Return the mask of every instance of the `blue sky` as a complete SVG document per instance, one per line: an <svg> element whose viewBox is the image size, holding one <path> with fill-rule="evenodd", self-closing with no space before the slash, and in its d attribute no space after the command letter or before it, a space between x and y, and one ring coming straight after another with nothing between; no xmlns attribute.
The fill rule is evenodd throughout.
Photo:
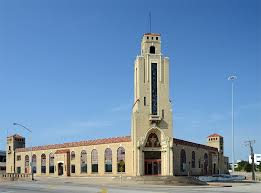
<svg viewBox="0 0 261 193"><path fill-rule="evenodd" d="M11 124L15 121L33 129L31 144L36 145L56 143L114 136L130 135L131 108L133 101L133 66L135 57L139 54L142 35L148 31L148 13L152 11L152 31L162 34L162 50L164 55L170 57L170 90L174 114L174 137L204 143L208 134L219 133L225 137L225 154L231 155L231 84L226 78L233 73L239 77L235 84L235 127L236 159L247 159L248 149L244 145L245 140L256 139L255 150L261 154L261 47L261 23L261 3L256 0L221 0L137 1L27 1L0 1L0 149L4 149L7 132L20 134L29 137L27 132Z"/></svg>

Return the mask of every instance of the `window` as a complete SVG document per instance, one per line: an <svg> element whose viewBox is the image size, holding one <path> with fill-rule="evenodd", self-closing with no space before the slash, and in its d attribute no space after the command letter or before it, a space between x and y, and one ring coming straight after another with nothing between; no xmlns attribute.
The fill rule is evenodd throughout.
<svg viewBox="0 0 261 193"><path fill-rule="evenodd" d="M162 109L162 117L164 120L164 109Z"/></svg>
<svg viewBox="0 0 261 193"><path fill-rule="evenodd" d="M46 173L46 156L47 155L43 154L41 156L41 173L44 174Z"/></svg>
<svg viewBox="0 0 261 193"><path fill-rule="evenodd" d="M147 41L149 39L148 35L147 37Z"/></svg>
<svg viewBox="0 0 261 193"><path fill-rule="evenodd" d="M208 173L208 155L206 152L204 155L204 175L207 175Z"/></svg>
<svg viewBox="0 0 261 193"><path fill-rule="evenodd" d="M152 103L151 107L152 115L157 115L157 63L152 63L151 66L151 98L152 96L151 103Z"/></svg>
<svg viewBox="0 0 261 193"><path fill-rule="evenodd" d="M158 40L158 37L156 37L156 40Z"/></svg>
<svg viewBox="0 0 261 193"><path fill-rule="evenodd" d="M54 154L52 153L50 154L49 155L49 173L54 173Z"/></svg>
<svg viewBox="0 0 261 193"><path fill-rule="evenodd" d="M152 37L151 39L153 40L155 38Z"/></svg>
<svg viewBox="0 0 261 193"><path fill-rule="evenodd" d="M192 159L191 164L192 162L192 168L195 168L195 153L196 152L192 151Z"/></svg>
<svg viewBox="0 0 261 193"><path fill-rule="evenodd" d="M144 106L146 106L146 97L144 97Z"/></svg>
<svg viewBox="0 0 261 193"><path fill-rule="evenodd" d="M25 173L29 173L29 157L27 154L25 157Z"/></svg>
<svg viewBox="0 0 261 193"><path fill-rule="evenodd" d="M150 52L151 54L155 54L155 46L150 46Z"/></svg>
<svg viewBox="0 0 261 193"><path fill-rule="evenodd" d="M93 151L92 149L91 157L92 169L92 173L94 173L98 172L98 153L96 149L94 149Z"/></svg>
<svg viewBox="0 0 261 193"><path fill-rule="evenodd" d="M75 160L75 152L73 150L71 153L71 160Z"/></svg>
<svg viewBox="0 0 261 193"><path fill-rule="evenodd" d="M11 151L11 146L9 146L9 151Z"/></svg>
<svg viewBox="0 0 261 193"><path fill-rule="evenodd" d="M117 151L117 172L125 172L125 149L123 147L119 147Z"/></svg>
<svg viewBox="0 0 261 193"><path fill-rule="evenodd" d="M81 173L87 173L87 154L85 150L82 150L81 155Z"/></svg>
<svg viewBox="0 0 261 193"><path fill-rule="evenodd" d="M71 165L71 173L73 173L74 175L75 171L75 165L73 165L75 164Z"/></svg>
<svg viewBox="0 0 261 193"><path fill-rule="evenodd" d="M16 171L19 175L21 172L21 167L17 167L17 171Z"/></svg>
<svg viewBox="0 0 261 193"><path fill-rule="evenodd" d="M17 161L20 161L21 159L21 155L17 155Z"/></svg>
<svg viewBox="0 0 261 193"><path fill-rule="evenodd" d="M35 154L32 156L32 163L33 173L36 173L37 171L37 164L36 166L37 162L37 158Z"/></svg>
<svg viewBox="0 0 261 193"><path fill-rule="evenodd" d="M158 138L157 134L153 133L150 133L147 140L145 147L160 147L161 146Z"/></svg>
<svg viewBox="0 0 261 193"><path fill-rule="evenodd" d="M184 149L182 149L180 153L180 170L181 172L185 172L186 168L186 153Z"/></svg>
<svg viewBox="0 0 261 193"><path fill-rule="evenodd" d="M112 172L112 150L109 148L108 147L105 151L105 172Z"/></svg>

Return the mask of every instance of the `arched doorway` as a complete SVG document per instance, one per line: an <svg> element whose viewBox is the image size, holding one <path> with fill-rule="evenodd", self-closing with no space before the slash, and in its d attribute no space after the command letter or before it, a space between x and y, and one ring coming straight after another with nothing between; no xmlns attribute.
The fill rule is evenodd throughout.
<svg viewBox="0 0 261 193"><path fill-rule="evenodd" d="M147 175L160 175L161 173L161 153L160 148L161 150L161 145L157 135L154 133L150 133L152 134L149 134L147 141L145 145L144 154L144 174Z"/></svg>
<svg viewBox="0 0 261 193"><path fill-rule="evenodd" d="M58 174L59 176L63 175L63 163L58 163Z"/></svg>

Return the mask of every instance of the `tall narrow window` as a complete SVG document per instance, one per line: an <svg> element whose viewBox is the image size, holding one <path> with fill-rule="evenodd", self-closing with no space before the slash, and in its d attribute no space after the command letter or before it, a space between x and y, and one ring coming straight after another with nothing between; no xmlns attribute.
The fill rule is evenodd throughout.
<svg viewBox="0 0 261 193"><path fill-rule="evenodd" d="M93 151L92 149L91 157L92 169L92 173L94 173L98 172L98 153L96 149L94 149Z"/></svg>
<svg viewBox="0 0 261 193"><path fill-rule="evenodd" d="M152 99L151 103L151 107L152 115L157 115L157 63L152 63L151 66L151 101Z"/></svg>
<svg viewBox="0 0 261 193"><path fill-rule="evenodd" d="M123 147L119 147L117 151L117 171L120 172L125 172L125 149Z"/></svg>
<svg viewBox="0 0 261 193"><path fill-rule="evenodd" d="M37 171L37 158L35 154L32 156L32 167L33 173L36 173Z"/></svg>
<svg viewBox="0 0 261 193"><path fill-rule="evenodd" d="M135 70L135 96L137 100L138 96L137 90L138 92L137 84L138 86L137 80L138 82L137 73L137 67Z"/></svg>
<svg viewBox="0 0 261 193"><path fill-rule="evenodd" d="M71 160L75 160L75 152L73 150L71 153Z"/></svg>
<svg viewBox="0 0 261 193"><path fill-rule="evenodd" d="M105 172L112 172L112 150L109 148L108 147L105 151Z"/></svg>
<svg viewBox="0 0 261 193"><path fill-rule="evenodd" d="M195 168L195 153L196 152L192 151L192 158L191 162L192 164L192 168Z"/></svg>
<svg viewBox="0 0 261 193"><path fill-rule="evenodd" d="M47 155L43 154L41 156L41 173L44 174L46 173L46 156Z"/></svg>
<svg viewBox="0 0 261 193"><path fill-rule="evenodd" d="M151 54L155 54L155 47L154 46L150 46L150 52Z"/></svg>
<svg viewBox="0 0 261 193"><path fill-rule="evenodd" d="M164 114L164 109L162 109L162 116L163 120L165 115Z"/></svg>
<svg viewBox="0 0 261 193"><path fill-rule="evenodd" d="M27 154L25 157L25 173L29 173L29 157Z"/></svg>
<svg viewBox="0 0 261 193"><path fill-rule="evenodd" d="M54 173L54 154L52 153L50 154L49 155L49 173Z"/></svg>
<svg viewBox="0 0 261 193"><path fill-rule="evenodd" d="M180 153L180 170L181 172L185 172L186 168L186 153L184 149L182 149Z"/></svg>
<svg viewBox="0 0 261 193"><path fill-rule="evenodd" d="M87 173L87 154L85 150L82 150L81 155L81 163L80 161L81 167L81 173Z"/></svg>
<svg viewBox="0 0 261 193"><path fill-rule="evenodd" d="M146 106L146 97L144 97L144 106Z"/></svg>

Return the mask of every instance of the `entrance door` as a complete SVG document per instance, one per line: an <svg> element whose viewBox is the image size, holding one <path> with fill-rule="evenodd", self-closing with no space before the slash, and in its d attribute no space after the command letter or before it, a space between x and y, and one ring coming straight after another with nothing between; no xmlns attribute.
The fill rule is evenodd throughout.
<svg viewBox="0 0 261 193"><path fill-rule="evenodd" d="M145 160L145 165L144 163L145 171L145 175L160 175L161 173L161 160Z"/></svg>
<svg viewBox="0 0 261 193"><path fill-rule="evenodd" d="M59 176L63 175L63 163L58 163L58 174Z"/></svg>
<svg viewBox="0 0 261 193"><path fill-rule="evenodd" d="M159 151L146 151L148 152L144 152L144 172L145 170L144 174L147 175L160 175L161 173L161 152Z"/></svg>

